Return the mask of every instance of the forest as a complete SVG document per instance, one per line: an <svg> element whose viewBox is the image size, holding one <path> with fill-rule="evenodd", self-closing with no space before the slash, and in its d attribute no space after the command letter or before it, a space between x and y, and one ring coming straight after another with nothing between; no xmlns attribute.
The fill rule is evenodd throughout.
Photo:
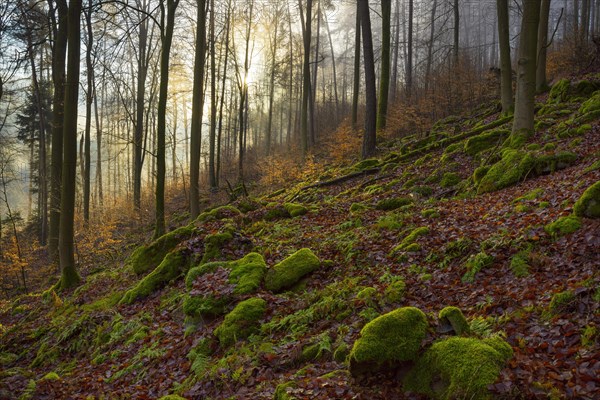
<svg viewBox="0 0 600 400"><path fill-rule="evenodd" d="M223 0L14 0L0 3L0 399L537 399L597 399L600 393L600 0Z"/></svg>

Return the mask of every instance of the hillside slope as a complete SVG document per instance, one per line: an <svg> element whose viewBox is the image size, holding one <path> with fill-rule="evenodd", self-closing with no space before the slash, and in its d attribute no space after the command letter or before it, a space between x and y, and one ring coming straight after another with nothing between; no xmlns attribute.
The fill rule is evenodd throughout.
<svg viewBox="0 0 600 400"><path fill-rule="evenodd" d="M437 377L442 385L427 392L407 383L413 363L383 362L349 371L348 355L366 323L401 307L416 307L425 313L428 327L419 346L417 367L433 344L459 330L437 314L448 305L460 308L470 324L461 336L485 340L505 340L513 350L509 362L499 364L499 375L475 398L572 398L591 399L600 397L600 222L598 206L575 204L585 191L600 180L600 76L577 83L559 81L548 95L538 99L535 136L527 139L509 136L511 118L498 116L495 106L477 111L475 117L452 117L437 123L428 135L409 137L386 143L380 157L342 168L331 167L311 182L301 182L261 198L241 199L229 206L205 211L195 222L154 244L147 244L127 260L121 260L85 277L85 284L74 292L27 295L3 304L0 313L0 398L157 398L174 392L186 398L238 399L351 398L378 399L468 396L470 382L459 382L455 393L443 372ZM290 261L281 262L302 248Z"/></svg>

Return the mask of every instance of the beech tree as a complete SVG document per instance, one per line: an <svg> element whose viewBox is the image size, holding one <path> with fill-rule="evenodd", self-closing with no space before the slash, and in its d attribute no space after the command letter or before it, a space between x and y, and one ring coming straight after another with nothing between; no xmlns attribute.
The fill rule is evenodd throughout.
<svg viewBox="0 0 600 400"><path fill-rule="evenodd" d="M500 77L502 113L508 114L513 111L512 74L510 48L509 16L508 5L508 0L497 0L498 30L498 34L500 58Z"/></svg>
<svg viewBox="0 0 600 400"><path fill-rule="evenodd" d="M377 129L385 129L386 125L390 77L390 53L391 19L391 0L381 0L382 16L382 41L381 50L380 73L380 81L379 100L377 118ZM412 0L409 1L412 5Z"/></svg>
<svg viewBox="0 0 600 400"><path fill-rule="evenodd" d="M365 129L363 138L362 157L367 158L373 155L376 149L376 111L377 107L376 90L376 83L373 46L369 7L368 0L358 0L358 12L360 16L363 44L365 76L366 109L365 111Z"/></svg>

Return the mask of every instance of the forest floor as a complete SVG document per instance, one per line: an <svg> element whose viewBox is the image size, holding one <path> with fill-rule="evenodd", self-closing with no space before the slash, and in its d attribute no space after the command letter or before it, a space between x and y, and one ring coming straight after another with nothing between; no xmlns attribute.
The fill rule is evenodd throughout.
<svg viewBox="0 0 600 400"><path fill-rule="evenodd" d="M401 370L391 367L352 377L345 357L367 322L398 307L413 306L424 311L431 327L424 342L431 343L446 336L437 329L439 311L447 305L461 308L477 338L498 334L508 342L514 353L488 390L494 398L600 398L600 219L582 218L571 233L552 232L546 227L558 219L572 214L574 204L586 189L600 180L600 121L598 113L588 122L582 107L595 99L600 110L600 93L572 84L570 89L538 98L535 135L513 150L540 159L570 152L577 156L515 173L510 165L501 168L510 120L502 119L493 105L473 112L479 117L453 117L440 122L428 133L385 142L376 159L349 166L331 166L303 182L293 182L281 190L230 204L238 209L221 209L191 223L196 232L178 245L193 261L236 260L253 250L264 257L268 270L300 248L310 248L321 261L321 266L285 292L269 291L262 284L252 295L240 295L223 307L230 312L238 301L253 297L265 300L268 307L249 336L226 346L215 339L214 330L223 323L223 315L192 321L184 310L186 299L201 292L225 295L226 284L216 271L197 278L187 287L182 272L132 304L119 304L122 295L141 280L125 262L144 233L127 234L129 228L117 225L104 228L113 234L85 250L96 253L88 265L82 265L83 285L74 291L31 294L0 303L0 398L68 399L115 398L151 399L174 393L188 399L419 399L425 396L403 390ZM481 188L487 178L472 177L483 166L495 166L503 173L487 184L507 186L488 192ZM405 290L398 296L387 296L390 285L403 280ZM222 232L230 232L209 255L210 239ZM417 228L424 228L401 248L396 247ZM292 219L289 203L302 207ZM487 261L475 268L477 258ZM113 253L114 246L126 251Z"/></svg>

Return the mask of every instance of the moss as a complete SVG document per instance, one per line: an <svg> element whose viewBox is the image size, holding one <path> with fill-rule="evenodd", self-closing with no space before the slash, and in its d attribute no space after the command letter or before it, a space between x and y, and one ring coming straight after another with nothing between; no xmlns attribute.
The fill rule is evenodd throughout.
<svg viewBox="0 0 600 400"><path fill-rule="evenodd" d="M494 259L493 255L489 255L483 251L471 256L465 263L465 267L467 270L461 281L470 283L474 281L476 274L493 263Z"/></svg>
<svg viewBox="0 0 600 400"><path fill-rule="evenodd" d="M284 207L289 214L292 218L299 216L304 215L308 212L308 209L304 206L300 204L294 203L286 203L285 202Z"/></svg>
<svg viewBox="0 0 600 400"><path fill-rule="evenodd" d="M570 306L576 298L572 290L567 290L562 292L556 293L552 296L548 309L549 309L550 313L555 314L562 312Z"/></svg>
<svg viewBox="0 0 600 400"><path fill-rule="evenodd" d="M166 254L173 250L179 243L191 237L196 233L196 229L192 226L184 226L162 236L146 246L140 246L132 253L126 261L126 265L131 267L136 274L141 274L156 268L162 261Z"/></svg>
<svg viewBox="0 0 600 400"><path fill-rule="evenodd" d="M258 209L262 206L261 202L257 199L252 198L248 197L245 197L238 201L238 207L239 211L245 214L246 213L257 210Z"/></svg>
<svg viewBox="0 0 600 400"><path fill-rule="evenodd" d="M444 173L440 182L440 186L445 188L449 187L454 186L460 182L461 180L460 176L456 173L450 172L446 172L448 173Z"/></svg>
<svg viewBox="0 0 600 400"><path fill-rule="evenodd" d="M556 149L556 144L554 143L548 143L544 145L543 150L546 151L552 151Z"/></svg>
<svg viewBox="0 0 600 400"><path fill-rule="evenodd" d="M595 326L591 325L587 325L582 329L581 334L581 345L584 347L589 347L594 346L598 339L599 335L598 329Z"/></svg>
<svg viewBox="0 0 600 400"><path fill-rule="evenodd" d="M412 243L408 245L402 249L407 252L417 252L421 250L421 246L419 244L415 243Z"/></svg>
<svg viewBox="0 0 600 400"><path fill-rule="evenodd" d="M337 362L341 363L346 361L347 358L350 353L350 349L348 345L344 342L341 342L337 347L333 353L333 359Z"/></svg>
<svg viewBox="0 0 600 400"><path fill-rule="evenodd" d="M213 209L202 213L196 218L196 222L200 223L210 221L221 220L227 218L232 218L241 215L240 210L233 206L225 205Z"/></svg>
<svg viewBox="0 0 600 400"><path fill-rule="evenodd" d="M267 221L271 221L282 218L287 218L291 217L289 213L286 208L282 205L276 204L273 204L269 205L267 210L263 218Z"/></svg>
<svg viewBox="0 0 600 400"><path fill-rule="evenodd" d="M225 311L230 299L225 297L203 296L187 296L184 301L183 306L183 310L186 315L194 317L202 316L207 317L214 317L223 314Z"/></svg>
<svg viewBox="0 0 600 400"><path fill-rule="evenodd" d="M375 207L378 210L390 211L407 205L412 204L413 200L409 198L403 197L396 198L391 198L383 199L378 202Z"/></svg>
<svg viewBox="0 0 600 400"><path fill-rule="evenodd" d="M579 126L576 131L576 135L581 136L585 135L588 132L592 130L592 125L590 124L584 124L580 126ZM581 141L582 139L580 138L579 140Z"/></svg>
<svg viewBox="0 0 600 400"><path fill-rule="evenodd" d="M541 149L543 147L540 144L536 143L531 143L526 146L526 149L529 151L536 151Z"/></svg>
<svg viewBox="0 0 600 400"><path fill-rule="evenodd" d="M204 239L204 252L202 258L201 263L205 263L209 261L214 260L221 257L221 249L225 244L233 239L233 235L229 232L223 232L214 234L207 235Z"/></svg>
<svg viewBox="0 0 600 400"><path fill-rule="evenodd" d="M572 164L579 158L576 154L569 152L561 152L554 154L546 155L542 155L535 158L535 165L534 167L535 175L541 175L555 172L555 171L563 169Z"/></svg>
<svg viewBox="0 0 600 400"><path fill-rule="evenodd" d="M593 163L591 165L584 169L584 173L586 173L600 169L600 158Z"/></svg>
<svg viewBox="0 0 600 400"><path fill-rule="evenodd" d="M267 307L266 301L260 298L251 298L238 303L230 313L225 316L223 323L216 328L214 332L222 347L227 347L233 344L238 340L246 337L258 330L259 325L258 322L265 314Z"/></svg>
<svg viewBox="0 0 600 400"><path fill-rule="evenodd" d="M513 132L505 142L505 145L511 148L516 149L522 148L528 139L535 133L531 130L523 128L515 132Z"/></svg>
<svg viewBox="0 0 600 400"><path fill-rule="evenodd" d="M441 324L448 325L452 328L456 335L461 335L464 333L469 333L470 331L469 323L467 321L462 312L459 308L452 306L447 306L440 311L438 317Z"/></svg>
<svg viewBox="0 0 600 400"><path fill-rule="evenodd" d="M596 218L600 218L600 181L597 181L585 190L581 196L574 205L573 209L574 215L581 217Z"/></svg>
<svg viewBox="0 0 600 400"><path fill-rule="evenodd" d="M54 381L59 380L61 379L59 375L55 372L49 372L40 379L43 380L50 380Z"/></svg>
<svg viewBox="0 0 600 400"><path fill-rule="evenodd" d="M440 216L440 214L438 210L436 209L426 209L421 211L421 216L422 216L426 218L439 218Z"/></svg>
<svg viewBox="0 0 600 400"><path fill-rule="evenodd" d="M595 111L600 110L600 91L597 92L591 97L587 100L583 102L578 110L578 114L582 115Z"/></svg>
<svg viewBox="0 0 600 400"><path fill-rule="evenodd" d="M600 119L600 109L596 109L596 110L591 111L584 114L574 119L575 124L580 125L581 125Z"/></svg>
<svg viewBox="0 0 600 400"><path fill-rule="evenodd" d="M475 169L472 178L475 183L475 184L479 184L484 177L485 177L488 172L490 168L489 166L480 166Z"/></svg>
<svg viewBox="0 0 600 400"><path fill-rule="evenodd" d="M561 236L569 234L574 232L578 230L582 225L581 218L574 215L567 215L559 218L555 221L549 224L544 227L545 231L552 236Z"/></svg>
<svg viewBox="0 0 600 400"><path fill-rule="evenodd" d="M408 251L409 246L413 244L420 237L429 234L430 230L428 227L418 227L412 231L409 235L404 238L401 243L394 247L391 253L395 253L395 252L404 250ZM414 251L414 245L411 251Z"/></svg>
<svg viewBox="0 0 600 400"><path fill-rule="evenodd" d="M456 399L460 398L477 399L492 399L492 395L487 388L496 381L505 363L512 355L512 351L508 345L502 346L502 350L498 351L496 347L500 347L499 343L493 343L495 347L486 341L472 338L452 337L433 344L418 360L414 368L405 378L405 389L419 393L435 399Z"/></svg>
<svg viewBox="0 0 600 400"><path fill-rule="evenodd" d="M517 150L506 150L503 155L502 159L491 167L486 174L480 181L478 188L479 194L498 190L513 185L522 179L535 166L535 159L529 153Z"/></svg>
<svg viewBox="0 0 600 400"><path fill-rule="evenodd" d="M388 364L400 363L414 360L417 356L422 342L426 335L428 324L425 314L419 309L412 307L403 307L378 317L365 325L361 331L359 337L355 342L349 355L350 365L350 372L354 375L359 374L366 370L381 367Z"/></svg>
<svg viewBox="0 0 600 400"><path fill-rule="evenodd" d="M271 268L267 272L265 280L265 285L267 289L274 292L278 292L291 287L298 282L301 278L317 269L320 265L320 261L309 248L304 248L299 250Z"/></svg>
<svg viewBox="0 0 600 400"><path fill-rule="evenodd" d="M387 302L392 303L399 303L404 297L406 289L406 284L403 280L399 279L392 282L387 286L384 292L384 297Z"/></svg>
<svg viewBox="0 0 600 400"><path fill-rule="evenodd" d="M125 293L119 304L130 304L139 299L147 296L156 290L164 286L170 281L175 279L183 273L187 272L188 262L187 249L178 249L167 254L159 266L152 272L141 280L131 289Z"/></svg>
<svg viewBox="0 0 600 400"><path fill-rule="evenodd" d="M266 264L262 255L255 253L250 253L241 259L229 263L229 267L231 271L228 282L235 285L234 294L249 294L255 292L259 287L266 272Z"/></svg>
<svg viewBox="0 0 600 400"><path fill-rule="evenodd" d="M513 273L516 277L524 277L529 275L529 269L528 260L529 250L523 250L514 255L511 259L510 268Z"/></svg>
<svg viewBox="0 0 600 400"><path fill-rule="evenodd" d="M368 208L369 207L362 203L353 203L350 207L349 209L350 213L358 213L364 211L368 209Z"/></svg>
<svg viewBox="0 0 600 400"><path fill-rule="evenodd" d="M160 397L159 400L185 400L187 399L178 395L170 394L172 395L168 395Z"/></svg>
<svg viewBox="0 0 600 400"><path fill-rule="evenodd" d="M297 398L290 393L291 390L297 387L297 383L293 381L289 381L284 383L278 384L274 393L273 400L293 400Z"/></svg>
<svg viewBox="0 0 600 400"><path fill-rule="evenodd" d="M549 93L547 103L564 103L568 98L568 93L570 85L570 81L567 79L562 79L555 83L552 87Z"/></svg>
<svg viewBox="0 0 600 400"><path fill-rule="evenodd" d="M356 296L357 299L362 301L367 304L373 305L377 299L377 295L378 291L373 287L366 287L358 292Z"/></svg>
<svg viewBox="0 0 600 400"><path fill-rule="evenodd" d="M30 365L31 368L33 368L49 364L56 360L60 356L60 351L58 347L53 347L49 346L45 341L38 349L36 356Z"/></svg>
<svg viewBox="0 0 600 400"><path fill-rule="evenodd" d="M4 366L8 365L12 363L18 359L18 355L11 353L0 352L0 366Z"/></svg>
<svg viewBox="0 0 600 400"><path fill-rule="evenodd" d="M509 136L510 132L507 130L496 130L494 131L486 132L471 138L466 141L464 146L465 152L471 156L475 156L482 151L492 148L499 145Z"/></svg>
<svg viewBox="0 0 600 400"><path fill-rule="evenodd" d="M423 197L428 197L432 195L434 190L429 186L418 185L411 188L411 192L419 195Z"/></svg>

